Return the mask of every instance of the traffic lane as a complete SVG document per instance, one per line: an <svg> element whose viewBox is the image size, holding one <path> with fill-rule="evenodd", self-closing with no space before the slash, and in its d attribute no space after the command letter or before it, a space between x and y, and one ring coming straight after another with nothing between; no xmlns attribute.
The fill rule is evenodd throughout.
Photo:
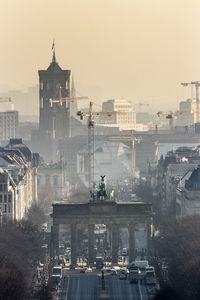
<svg viewBox="0 0 200 300"><path fill-rule="evenodd" d="M138 287L140 298L142 300L148 300L149 298L147 288L145 284L144 285L144 281L138 283Z"/></svg>
<svg viewBox="0 0 200 300"><path fill-rule="evenodd" d="M118 276L109 275L108 285L110 298L112 300L118 299L117 300L127 299L128 300L148 300L149 298L147 289L146 285L142 282L138 281L140 282L137 284L130 284L128 278L125 280L120 280Z"/></svg>
<svg viewBox="0 0 200 300"><path fill-rule="evenodd" d="M98 285L99 281L97 275L89 274L79 274L75 275L69 275L65 281L66 284L65 284L64 288L66 292L65 300L86 300L88 299L95 300L97 299Z"/></svg>
<svg viewBox="0 0 200 300"><path fill-rule="evenodd" d="M128 279L124 280L120 280L118 276L116 276L110 275L108 281L108 285L110 300L140 300L139 290L137 284L130 284Z"/></svg>

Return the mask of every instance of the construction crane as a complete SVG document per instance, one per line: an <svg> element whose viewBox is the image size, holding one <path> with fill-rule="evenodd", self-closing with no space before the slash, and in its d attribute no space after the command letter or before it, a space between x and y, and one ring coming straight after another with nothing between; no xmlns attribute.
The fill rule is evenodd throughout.
<svg viewBox="0 0 200 300"><path fill-rule="evenodd" d="M194 85L196 90L196 123L199 123L200 120L199 119L200 108L199 97L199 93L200 81L191 81L193 82L185 83L181 83L182 86Z"/></svg>
<svg viewBox="0 0 200 300"><path fill-rule="evenodd" d="M72 102L82 100L86 100L90 99L86 96L78 97L62 97L62 95L61 91L62 87L60 87L59 92L58 99L49 99L50 106L51 106L52 108L54 103L58 103L61 107L62 106L64 102L65 104L67 101L68 105L68 136L70 139L71 135L71 126L70 109L70 102ZM53 138L55 138L55 118L53 118Z"/></svg>
<svg viewBox="0 0 200 300"><path fill-rule="evenodd" d="M143 139L141 138L135 138L134 135L133 130L131 130L131 136L127 137L128 136L115 136L109 137L109 140L112 141L131 141L131 171L132 184L133 184L133 180L135 176L135 141L139 142Z"/></svg>
<svg viewBox="0 0 200 300"><path fill-rule="evenodd" d="M80 111L77 112L77 114L80 118L82 120L86 117L88 117L88 176L89 190L92 191L93 191L94 183L94 130L95 124L94 117L97 116L103 116L101 115L111 116L116 113L117 114L123 114L127 112L123 111L94 111L93 108L93 102L90 102L89 105L89 111L85 113Z"/></svg>
<svg viewBox="0 0 200 300"><path fill-rule="evenodd" d="M0 102L11 102L11 97L0 97Z"/></svg>

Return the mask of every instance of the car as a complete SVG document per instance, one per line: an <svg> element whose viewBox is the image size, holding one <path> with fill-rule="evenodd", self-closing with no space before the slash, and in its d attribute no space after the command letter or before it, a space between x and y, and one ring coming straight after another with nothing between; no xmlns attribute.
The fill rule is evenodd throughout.
<svg viewBox="0 0 200 300"><path fill-rule="evenodd" d="M58 286L56 282L53 282L52 286L51 284L51 290L52 292L56 292L58 290Z"/></svg>
<svg viewBox="0 0 200 300"><path fill-rule="evenodd" d="M113 270L114 268L117 272L118 270L119 272L120 268L119 266L113 266Z"/></svg>
<svg viewBox="0 0 200 300"><path fill-rule="evenodd" d="M88 273L92 272L92 268L88 267L85 271L87 273Z"/></svg>
<svg viewBox="0 0 200 300"><path fill-rule="evenodd" d="M75 270L76 268L76 266L74 265L70 265L70 270Z"/></svg>
<svg viewBox="0 0 200 300"><path fill-rule="evenodd" d="M122 256L127 256L128 252L127 248L123 248L122 251Z"/></svg>
<svg viewBox="0 0 200 300"><path fill-rule="evenodd" d="M119 279L122 280L124 279L125 281L127 279L127 275L123 273L122 273L120 274L119 275Z"/></svg>
<svg viewBox="0 0 200 300"><path fill-rule="evenodd" d="M117 275L117 271L115 269L111 269L111 275Z"/></svg>
<svg viewBox="0 0 200 300"><path fill-rule="evenodd" d="M86 271L86 269L84 268L80 270L80 273L85 273Z"/></svg>
<svg viewBox="0 0 200 300"><path fill-rule="evenodd" d="M106 271L107 273L111 273L112 271L112 269L111 268L107 268Z"/></svg>
<svg viewBox="0 0 200 300"><path fill-rule="evenodd" d="M127 278L127 274L126 270L120 270L119 275L119 279L123 279L126 280Z"/></svg>
<svg viewBox="0 0 200 300"><path fill-rule="evenodd" d="M145 270L146 272L151 271L153 271L151 272L155 271L155 268L153 266L149 266L145 268Z"/></svg>

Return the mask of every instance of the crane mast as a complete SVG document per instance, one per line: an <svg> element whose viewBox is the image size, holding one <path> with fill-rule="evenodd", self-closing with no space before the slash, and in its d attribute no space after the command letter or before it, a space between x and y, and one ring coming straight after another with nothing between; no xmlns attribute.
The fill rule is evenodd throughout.
<svg viewBox="0 0 200 300"><path fill-rule="evenodd" d="M89 108L88 125L88 170L88 176L89 190L93 190L94 180L94 125L95 127L93 112L92 106L92 102L90 102Z"/></svg>
<svg viewBox="0 0 200 300"><path fill-rule="evenodd" d="M83 121L84 117L88 117L88 180L89 190L92 191L93 191L94 185L94 132L95 124L94 117L97 116L104 115L111 116L115 113L123 114L127 112L123 111L93 111L93 102L90 102L89 107L89 111L86 113L84 113L80 111L77 112L77 115L81 117L79 118Z"/></svg>

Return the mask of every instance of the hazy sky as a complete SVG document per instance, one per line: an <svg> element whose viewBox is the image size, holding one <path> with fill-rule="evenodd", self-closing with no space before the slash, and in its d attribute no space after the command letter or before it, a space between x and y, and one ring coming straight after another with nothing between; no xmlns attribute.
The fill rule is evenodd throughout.
<svg viewBox="0 0 200 300"><path fill-rule="evenodd" d="M136 102L149 102L158 107L175 107L179 101L191 95L190 88L180 87L180 83L185 81L200 80L200 0L194 0L0 0L1 53L0 58L0 88L2 92L9 88L24 88L38 83L37 69L46 69L51 61L51 51L52 41L55 37L57 59L61 67L65 69L71 69L79 90L84 86L84 94L92 95L93 91L96 87L101 93L102 99L125 97Z"/></svg>

